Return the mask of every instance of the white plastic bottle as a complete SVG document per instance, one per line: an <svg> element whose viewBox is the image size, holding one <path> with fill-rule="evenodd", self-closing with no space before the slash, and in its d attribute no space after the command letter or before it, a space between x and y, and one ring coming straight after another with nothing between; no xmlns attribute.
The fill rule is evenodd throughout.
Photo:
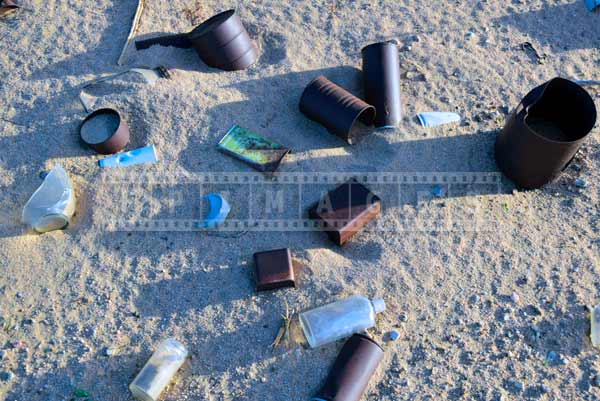
<svg viewBox="0 0 600 401"><path fill-rule="evenodd" d="M375 326L375 320L376 314L384 312L386 307L383 299L375 299L372 301L365 297L356 295L344 300L338 301L300 314L300 323L309 345L313 348L341 339Z"/></svg>
<svg viewBox="0 0 600 401"><path fill-rule="evenodd" d="M157 349L134 380L129 387L135 398L141 401L157 401L162 392L171 381L175 374L185 361L188 355L188 351L181 343L174 339L167 339L159 345Z"/></svg>

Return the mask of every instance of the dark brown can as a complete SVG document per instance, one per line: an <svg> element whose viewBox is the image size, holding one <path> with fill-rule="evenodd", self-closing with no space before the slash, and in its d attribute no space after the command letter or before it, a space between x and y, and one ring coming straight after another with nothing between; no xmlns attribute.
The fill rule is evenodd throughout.
<svg viewBox="0 0 600 401"><path fill-rule="evenodd" d="M380 42L369 45L362 49L363 77L365 96L367 103L372 104L376 110L374 125L379 128L392 128L396 127L400 124L402 116L400 78L400 68L398 48L395 42Z"/></svg>
<svg viewBox="0 0 600 401"><path fill-rule="evenodd" d="M554 78L529 92L510 116L503 130L498 136L495 146L495 159L503 173L520 187L527 189L539 188L555 179L568 166L596 123L597 114L593 99L582 87L571 81L561 78Z"/></svg>
<svg viewBox="0 0 600 401"><path fill-rule="evenodd" d="M95 111L85 118L80 127L80 135L82 142L100 154L112 154L121 151L130 142L130 130L118 111L110 108L104 108Z"/></svg>
<svg viewBox="0 0 600 401"><path fill-rule="evenodd" d="M384 351L376 342L367 336L360 334L355 334L345 343L338 356L323 387L318 393L318 395L312 398L312 401L360 401L367 387L370 380L384 356Z"/></svg>
<svg viewBox="0 0 600 401"><path fill-rule="evenodd" d="M359 98L340 87L323 76L319 76L311 81L304 91L300 101L300 111L310 119L319 123L325 127L331 133L343 139L350 144L356 143L358 138L355 138L352 134L352 129L357 121L361 121L367 125L372 125L375 115L375 108Z"/></svg>
<svg viewBox="0 0 600 401"><path fill-rule="evenodd" d="M199 25L189 33L183 34L170 35L136 42L137 50L144 49L156 44L164 46L173 46L181 48L194 48L204 63L212 67L228 71L242 70L253 64L258 58L258 51L249 36L241 20L234 10L227 10L212 17Z"/></svg>

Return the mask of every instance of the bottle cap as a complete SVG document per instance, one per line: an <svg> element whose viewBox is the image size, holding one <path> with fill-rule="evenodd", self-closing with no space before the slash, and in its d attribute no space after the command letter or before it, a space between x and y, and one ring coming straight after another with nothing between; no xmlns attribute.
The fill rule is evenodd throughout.
<svg viewBox="0 0 600 401"><path fill-rule="evenodd" d="M371 301L375 312L377 314L384 312L386 309L386 307L384 299L380 298L376 299L374 299Z"/></svg>

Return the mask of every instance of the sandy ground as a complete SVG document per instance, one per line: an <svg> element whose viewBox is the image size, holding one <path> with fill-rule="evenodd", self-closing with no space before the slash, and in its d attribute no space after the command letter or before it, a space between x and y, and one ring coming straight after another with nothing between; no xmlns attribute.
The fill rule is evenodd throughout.
<svg viewBox="0 0 600 401"><path fill-rule="evenodd" d="M383 220L398 223L402 230L362 233L341 250L317 232L253 232L217 235L188 231L147 232L114 230L109 223L128 219L199 218L201 188L195 180L203 172L251 172L247 166L217 151L214 146L234 122L290 146L295 152L281 167L281 172L496 172L492 143L508 112L529 89L555 76L600 79L600 15L589 13L581 0L512 0L423 2L418 0L284 1L148 0L138 36L184 31L215 13L236 5L262 55L259 62L247 71L228 73L206 68L192 51L157 47L128 54L128 65L173 67L173 77L150 86L131 74L95 90L100 106L118 107L134 133L129 149L153 143L160 152L160 163L128 170L139 183L116 183L117 172L100 172L96 153L79 145L77 128L85 114L76 97L80 84L99 75L114 72L137 1L22 0L29 10L0 21L0 232L1 400L68 400L77 388L88 390L96 401L131 400L127 386L160 340L172 335L187 344L193 357L164 396L164 400L307 400L319 388L342 343L311 350L291 343L272 352L270 345L278 330L286 302L298 312L356 293L385 298L389 309L370 333L385 346L386 356L364 400L600 400L599 356L588 340L587 306L600 302L599 215L600 144L597 129L561 179L541 190L515 193L509 181L496 188L468 186L441 199L427 198L432 186L408 186L399 198L389 186L371 186L384 200ZM400 40L405 119L400 130L375 133L358 145L349 147L300 114L296 107L304 85L320 73L360 95L360 50L363 45L391 37ZM74 183L78 199L77 214L68 230L37 236L20 223L21 208L41 182L39 174L57 164L64 165ZM254 290L252 253L289 246L304 268L297 289L257 294ZM415 123L416 112L432 110L457 111L464 117L461 124L427 131ZM212 190L227 191L235 219L247 217L249 194L236 185L213 186ZM332 185L305 187L299 209L304 210ZM527 40L548 57L543 65L518 46ZM385 341L391 329L401 332L398 342ZM258 206L265 187L252 188ZM573 185L580 176L590 185L583 190ZM473 226L473 210L486 221Z"/></svg>

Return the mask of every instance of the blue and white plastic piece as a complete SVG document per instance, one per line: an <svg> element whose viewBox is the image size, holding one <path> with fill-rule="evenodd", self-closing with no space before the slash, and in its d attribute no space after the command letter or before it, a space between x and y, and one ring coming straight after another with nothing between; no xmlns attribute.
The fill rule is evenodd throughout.
<svg viewBox="0 0 600 401"><path fill-rule="evenodd" d="M448 112L426 112L418 114L418 118L420 122L423 127L434 127L442 125L461 121L461 118L459 114Z"/></svg>
<svg viewBox="0 0 600 401"><path fill-rule="evenodd" d="M227 201L218 193L212 193L202 197L205 201L209 202L210 209L208 213L205 217L203 222L199 223L199 228L203 228L212 229L216 228L223 223L226 219L231 210L231 208Z"/></svg>
<svg viewBox="0 0 600 401"><path fill-rule="evenodd" d="M158 159L154 145L150 145L148 146L108 157L99 161L99 165L103 168L110 167L123 167L146 163L158 162Z"/></svg>

